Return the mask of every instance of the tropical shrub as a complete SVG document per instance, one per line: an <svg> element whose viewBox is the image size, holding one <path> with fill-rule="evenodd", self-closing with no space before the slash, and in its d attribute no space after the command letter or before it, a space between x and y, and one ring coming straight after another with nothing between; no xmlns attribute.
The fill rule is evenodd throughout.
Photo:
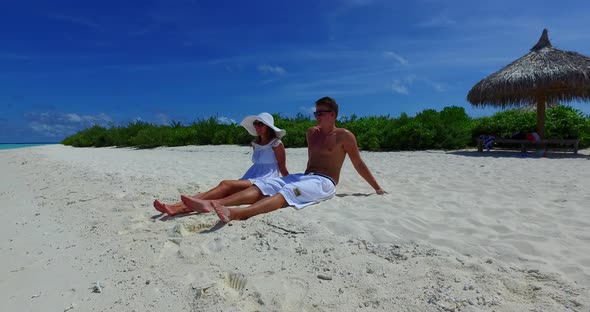
<svg viewBox="0 0 590 312"><path fill-rule="evenodd" d="M488 135L492 134L498 137L510 137L515 133L520 131L527 132L536 131L537 126L536 122L536 113L533 112L515 109L511 109L500 112L488 117L483 117L475 120L475 124L472 132L474 137L477 137L482 134Z"/></svg>
<svg viewBox="0 0 590 312"><path fill-rule="evenodd" d="M562 138L566 139L579 138L586 147L590 141L590 120L588 116L584 116L582 112L569 106L557 106L557 107L547 110L545 130L545 137L550 138Z"/></svg>
<svg viewBox="0 0 590 312"><path fill-rule="evenodd" d="M360 149L374 151L440 149L459 149L474 145L476 138L483 134L494 134L500 137L509 137L519 131L530 132L536 130L536 113L515 109L503 111L490 116L473 119L468 116L462 107L446 107L440 112L430 109L425 110L412 117L402 113L397 119L386 116L359 117L355 115L340 118L337 122L337 126L347 128L355 134ZM169 125L157 125L139 121L130 123L126 126L111 126L107 128L98 125L82 130L75 134L64 139L61 144L83 147L93 146L97 147L108 146L132 146L140 148L151 148L159 146L203 145L212 144L234 144L247 145L253 139L240 125L219 123L217 118L211 118L195 121L185 126L178 122L173 122ZM581 140L580 147L590 146L590 117L585 115L580 111L568 106L558 106L547 111L545 134L545 138L577 138ZM317 123L305 115L299 114L292 118L285 118L275 113L275 126L286 130L287 134L282 140L286 147L306 147L306 130Z"/></svg>

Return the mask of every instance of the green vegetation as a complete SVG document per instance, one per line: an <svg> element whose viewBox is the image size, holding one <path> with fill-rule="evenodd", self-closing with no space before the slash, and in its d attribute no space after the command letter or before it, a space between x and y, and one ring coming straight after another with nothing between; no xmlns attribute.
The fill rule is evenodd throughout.
<svg viewBox="0 0 590 312"><path fill-rule="evenodd" d="M569 106L559 106L547 110L546 115L545 134L545 138L552 139L580 139L580 147L586 147L590 146L590 116L584 116L582 112ZM495 114L492 116L475 119L472 134L473 139L481 134L494 134L499 137L509 137L517 131L531 132L536 130L536 112L529 112L521 110L506 110Z"/></svg>
<svg viewBox="0 0 590 312"><path fill-rule="evenodd" d="M458 149L473 146L477 137L482 134L494 134L499 137L508 137L519 131L536 131L536 113L513 109L499 112L491 116L474 119L468 116L462 107L446 107L440 112L430 109L422 111L414 117L403 114L396 119L388 116L368 117L358 117L354 115L338 120L338 126L347 128L355 133L360 149L374 151L397 150ZM101 147L108 146L149 148L164 146L241 144L246 146L253 138L239 125L218 123L215 117L203 120L199 120L185 126L173 121L170 125L157 125L138 121L124 126L111 126L107 128L96 125L81 131L63 140L61 144L82 147ZM580 147L590 146L590 116L584 116L582 112L568 106L558 106L547 111L545 137L558 139L577 138L581 140ZM315 120L300 114L293 118L286 118L274 114L276 127L286 129L287 133L283 140L286 147L306 147L305 135L306 129L315 124Z"/></svg>

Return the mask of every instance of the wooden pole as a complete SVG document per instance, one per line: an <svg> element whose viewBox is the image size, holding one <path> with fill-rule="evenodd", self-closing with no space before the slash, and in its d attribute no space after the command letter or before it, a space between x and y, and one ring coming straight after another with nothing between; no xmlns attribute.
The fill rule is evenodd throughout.
<svg viewBox="0 0 590 312"><path fill-rule="evenodd" d="M537 132L542 140L543 139L545 138L544 133L545 129L546 105L545 97L544 95L540 95L537 99Z"/></svg>

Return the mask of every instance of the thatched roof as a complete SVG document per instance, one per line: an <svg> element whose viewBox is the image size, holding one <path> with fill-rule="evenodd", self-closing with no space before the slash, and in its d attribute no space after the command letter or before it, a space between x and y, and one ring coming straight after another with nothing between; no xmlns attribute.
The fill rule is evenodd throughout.
<svg viewBox="0 0 590 312"><path fill-rule="evenodd" d="M518 108L518 110L528 112L535 112L537 109L537 105L535 104L528 104ZM548 102L545 104L546 109L551 109L560 106L560 103Z"/></svg>
<svg viewBox="0 0 590 312"><path fill-rule="evenodd" d="M574 100L590 100L590 58L576 52L564 51L554 48L549 41L546 28L544 29L539 41L527 54L477 83L469 92L467 98L474 106L496 106L501 107L530 105L538 102L540 95L549 103L562 102L568 102Z"/></svg>

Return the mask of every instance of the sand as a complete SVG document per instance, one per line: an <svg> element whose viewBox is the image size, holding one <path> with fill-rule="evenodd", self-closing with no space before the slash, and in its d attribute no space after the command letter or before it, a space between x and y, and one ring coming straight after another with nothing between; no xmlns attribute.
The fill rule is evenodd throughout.
<svg viewBox="0 0 590 312"><path fill-rule="evenodd" d="M197 146L143 150L108 148L75 148L57 145L0 151L0 210L2 221L0 247L0 292L4 297L2 311L582 311L590 311L590 151L584 150L578 155L553 153L547 158L523 158L513 152L438 151L362 153L363 158L388 195L378 196L346 160L336 198L298 211L290 208L225 225L218 223L215 214L193 214L174 217L163 216L152 207L152 200L177 201L180 194L194 194L213 187L222 179L238 178L250 165L250 148L237 146ZM287 149L287 165L291 172L303 171L307 160L306 149Z"/></svg>

